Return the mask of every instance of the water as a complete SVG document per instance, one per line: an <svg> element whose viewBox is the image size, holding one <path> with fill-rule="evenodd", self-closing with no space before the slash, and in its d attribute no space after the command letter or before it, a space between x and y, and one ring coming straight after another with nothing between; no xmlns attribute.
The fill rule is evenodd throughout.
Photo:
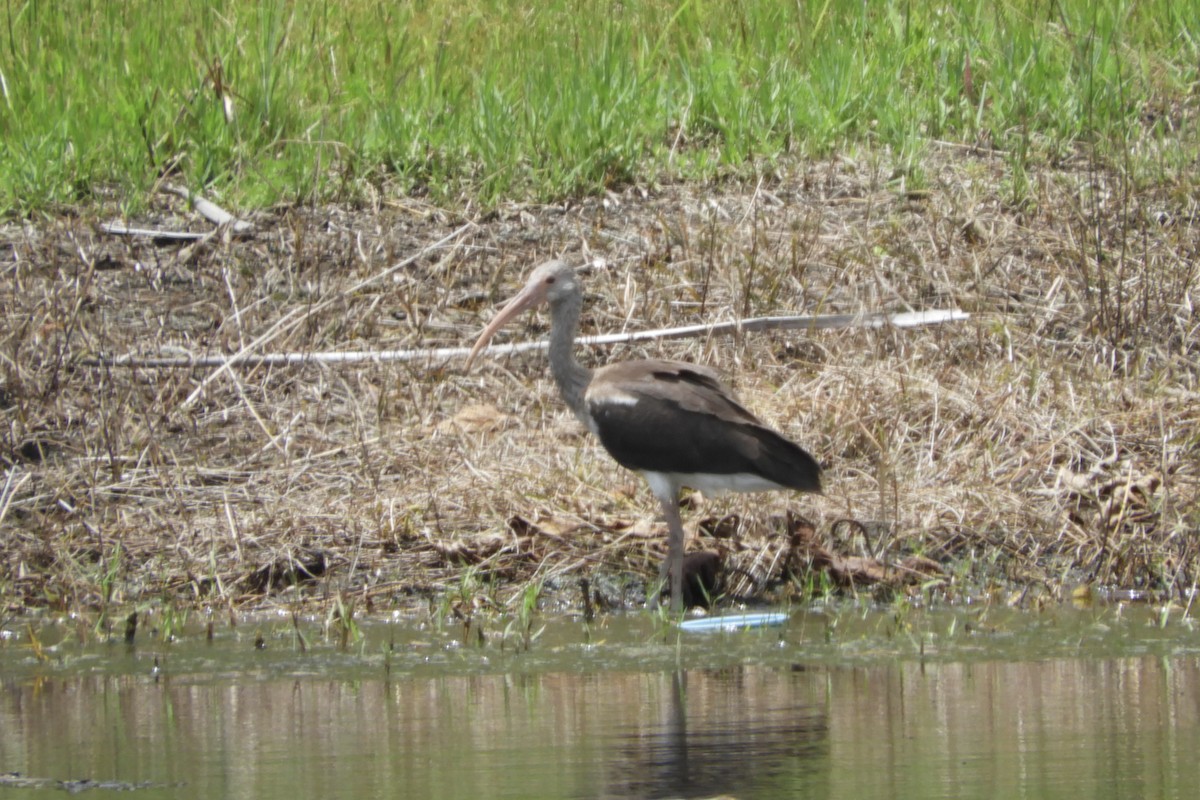
<svg viewBox="0 0 1200 800"><path fill-rule="evenodd" d="M206 638L199 629L167 645L141 633L137 646L80 644L75 630L44 625L39 636L47 659L37 660L26 640L11 636L0 646L0 773L21 773L0 783L0 797L44 796L69 778L119 782L114 786L69 785L88 794L212 798L337 798L914 797L1194 797L1200 774L1200 634L1184 621L1139 609L1026 613L962 610L937 614L858 611L796 612L784 628L712 634L681 634L644 614L610 618L586 630L578 620L552 620L528 649L504 620L479 630L398 622L365 625L361 642L344 650L314 622L305 623L303 648L289 620L263 620Z"/></svg>

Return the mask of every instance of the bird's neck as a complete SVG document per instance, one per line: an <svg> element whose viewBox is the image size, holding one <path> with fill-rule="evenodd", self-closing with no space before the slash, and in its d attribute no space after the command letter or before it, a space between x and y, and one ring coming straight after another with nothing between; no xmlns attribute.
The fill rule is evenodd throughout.
<svg viewBox="0 0 1200 800"><path fill-rule="evenodd" d="M592 379L592 371L579 363L575 358L573 352L582 306L582 294L580 293L551 306L552 321L549 354L552 375L566 404L585 425L589 425L584 396L587 388Z"/></svg>

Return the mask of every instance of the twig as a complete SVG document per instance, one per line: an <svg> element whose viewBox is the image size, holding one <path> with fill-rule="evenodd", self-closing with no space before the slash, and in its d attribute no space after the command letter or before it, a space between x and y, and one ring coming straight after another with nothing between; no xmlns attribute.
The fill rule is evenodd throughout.
<svg viewBox="0 0 1200 800"><path fill-rule="evenodd" d="M24 484L30 477L29 472L22 472L19 466L15 465L6 471L4 484L0 491L0 524L5 519L13 499Z"/></svg>
<svg viewBox="0 0 1200 800"><path fill-rule="evenodd" d="M234 233L241 234L250 232L254 227L251 223L241 220L205 198L192 192L186 188L170 184L162 184L161 191L176 195L190 202L197 212L210 221L219 226L229 226Z"/></svg>
<svg viewBox="0 0 1200 800"><path fill-rule="evenodd" d="M156 229L131 227L118 223L101 223L98 227L103 232L111 235L143 237L161 240L180 241L191 241L201 239L210 235L210 232L175 231Z"/></svg>
<svg viewBox="0 0 1200 800"><path fill-rule="evenodd" d="M721 335L744 331L791 330L821 330L855 328L875 329L885 327L907 328L967 320L970 315L957 309L898 313L813 315L761 317L740 321L695 325L638 332L582 337L578 344L591 346ZM202 356L142 357L135 355L89 358L79 362L87 366L159 368L176 368L289 365L322 363L329 364L407 362L443 363L448 360L468 356L469 347L452 347L379 351L299 352L255 355L249 352L274 335L282 321L271 330L231 356ZM492 346L485 351L493 356L545 349L547 342L538 341ZM331 300L310 309L310 314L327 305Z"/></svg>
<svg viewBox="0 0 1200 800"><path fill-rule="evenodd" d="M210 383L231 367L247 365L254 366L276 363L315 363L314 354L299 353L287 354L293 358L273 362L270 355L253 355L253 351L286 330L290 330L325 308L405 267L428 253L440 248L464 234L474 223L467 222L446 236L377 274L361 281L349 289L308 308L304 314L294 315L291 311L264 333L242 348L233 356L196 359L184 358L181 363L140 364L136 356L128 356L109 361L98 359L89 360L93 365L164 367L192 367L217 366L217 370L206 377L181 405L182 410L190 408Z"/></svg>
<svg viewBox="0 0 1200 800"><path fill-rule="evenodd" d="M226 228L239 236L253 231L252 223L239 219L207 199L185 188L170 184L165 184L159 188L163 192L173 194L187 200L197 212L220 228ZM159 240L180 241L205 241L211 239L217 231L193 232L131 227L120 223L102 223L98 226L101 231L111 235L145 237ZM180 259L186 261L187 257Z"/></svg>

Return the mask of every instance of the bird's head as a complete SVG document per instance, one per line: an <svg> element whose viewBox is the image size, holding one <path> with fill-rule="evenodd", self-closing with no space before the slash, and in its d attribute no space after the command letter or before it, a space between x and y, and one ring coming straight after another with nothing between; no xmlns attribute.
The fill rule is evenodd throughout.
<svg viewBox="0 0 1200 800"><path fill-rule="evenodd" d="M546 303L554 306L581 291L574 267L562 260L551 260L540 265L531 272L523 289L500 310L479 336L468 357L465 367L469 369L475 357L504 325L524 311L534 309Z"/></svg>

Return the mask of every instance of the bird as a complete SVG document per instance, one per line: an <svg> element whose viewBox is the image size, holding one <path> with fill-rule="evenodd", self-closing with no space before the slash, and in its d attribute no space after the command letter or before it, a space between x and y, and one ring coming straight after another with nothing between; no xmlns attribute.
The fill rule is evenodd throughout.
<svg viewBox="0 0 1200 800"><path fill-rule="evenodd" d="M770 428L739 403L714 370L694 363L653 359L622 361L591 369L577 362L573 352L585 295L576 268L563 259L550 259L532 270L522 290L497 312L479 335L467 358L467 371L479 353L503 326L523 312L548 304L550 312L549 360L552 376L566 405L621 466L641 474L661 507L669 530L668 553L659 577L659 591L667 578L672 613L682 613L685 537L679 507L681 489L686 487L708 494L773 490L821 491L821 466L805 449ZM658 591L651 594L652 607L657 601Z"/></svg>

